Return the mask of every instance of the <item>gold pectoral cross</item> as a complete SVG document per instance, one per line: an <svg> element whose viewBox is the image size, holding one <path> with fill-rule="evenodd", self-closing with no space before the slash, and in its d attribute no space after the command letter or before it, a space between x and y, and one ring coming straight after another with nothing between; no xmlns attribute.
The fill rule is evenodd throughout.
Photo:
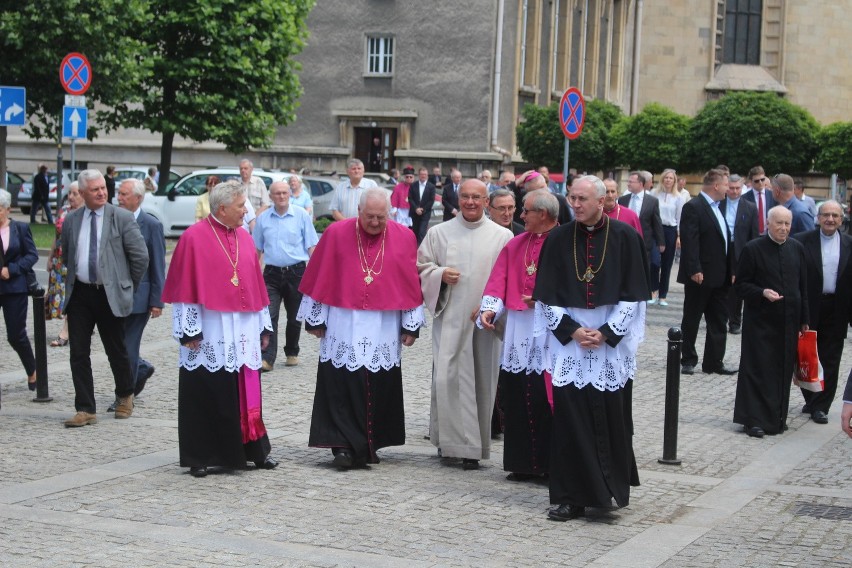
<svg viewBox="0 0 852 568"><path fill-rule="evenodd" d="M595 276L590 266L588 266L583 276L583 280L587 282L587 283L591 282L594 278Z"/></svg>
<svg viewBox="0 0 852 568"><path fill-rule="evenodd" d="M532 276L536 271L536 264L532 263L526 267L526 271L528 275Z"/></svg>
<svg viewBox="0 0 852 568"><path fill-rule="evenodd" d="M235 269L233 275L230 280L233 286L236 287L239 285L239 281L236 270Z"/></svg>

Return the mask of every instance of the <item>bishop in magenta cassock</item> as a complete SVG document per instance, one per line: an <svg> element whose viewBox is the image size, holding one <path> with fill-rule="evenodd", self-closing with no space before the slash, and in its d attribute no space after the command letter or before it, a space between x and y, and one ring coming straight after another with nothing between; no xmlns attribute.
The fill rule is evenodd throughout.
<svg viewBox="0 0 852 568"><path fill-rule="evenodd" d="M386 190L375 188L362 192L357 217L330 224L321 238L307 266L299 290L304 294L297 319L304 321L307 332L321 339L319 361L309 440L310 447L331 448L335 466L344 469L378 462L377 449L405 444L405 431L400 346L413 344L425 322L422 298L416 266L416 237L407 227L388 219L390 206Z"/></svg>
<svg viewBox="0 0 852 568"><path fill-rule="evenodd" d="M498 401L504 416L504 439L503 466L509 480L522 481L548 474L552 417L550 375L543 373L547 356L545 334L534 335L534 312L531 300L538 272L541 249L550 232L557 224L560 203L548 190L538 190L525 195L522 219L525 224L525 232L513 238L500 252L485 288L477 323L477 327L497 330L495 324L504 328L502 353L498 383L500 395Z"/></svg>
<svg viewBox="0 0 852 568"><path fill-rule="evenodd" d="M209 194L211 214L186 230L180 239L173 255L161 299L173 306L173 335L181 344L179 359L178 428L181 467L190 467L190 473L198 478L206 475L209 465L243 469L252 460L258 468L271 469L278 463L269 456L271 448L262 418L260 377L261 351L272 331L266 289L252 238L242 226L245 209L246 191L235 180L216 185Z"/></svg>
<svg viewBox="0 0 852 568"><path fill-rule="evenodd" d="M554 408L550 480L550 502L558 506L547 513L552 520L563 521L583 516L586 507L610 507L613 499L621 507L628 505L630 486L639 484L632 444L632 380L635 374L637 347L644 337L646 301L651 297L648 265L643 240L634 229L603 214L605 184L596 176L584 176L574 181L570 189L570 199L577 220L553 229L545 242L540 256L539 271L533 296L536 301L536 325L548 329L548 359L545 369L552 374Z"/></svg>

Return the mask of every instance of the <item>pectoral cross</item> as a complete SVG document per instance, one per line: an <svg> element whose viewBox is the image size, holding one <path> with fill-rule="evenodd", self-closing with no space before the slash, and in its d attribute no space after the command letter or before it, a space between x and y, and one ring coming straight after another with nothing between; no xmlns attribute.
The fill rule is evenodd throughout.
<svg viewBox="0 0 852 568"><path fill-rule="evenodd" d="M245 335L241 335L241 338L239 342L242 346L242 353L245 354L246 350L247 339L246 339Z"/></svg>
<svg viewBox="0 0 852 568"><path fill-rule="evenodd" d="M619 311L619 313L624 316L623 317L621 321L621 325L623 326L628 316L629 317L630 316L632 312L632 308L626 307Z"/></svg>
<svg viewBox="0 0 852 568"><path fill-rule="evenodd" d="M362 354L366 356L366 349L373 344L366 338L364 338L358 343L362 348Z"/></svg>
<svg viewBox="0 0 852 568"><path fill-rule="evenodd" d="M589 361L589 371L592 371L592 366L593 362L598 360L598 355L597 357L591 349L589 351L588 349L586 356L583 358Z"/></svg>

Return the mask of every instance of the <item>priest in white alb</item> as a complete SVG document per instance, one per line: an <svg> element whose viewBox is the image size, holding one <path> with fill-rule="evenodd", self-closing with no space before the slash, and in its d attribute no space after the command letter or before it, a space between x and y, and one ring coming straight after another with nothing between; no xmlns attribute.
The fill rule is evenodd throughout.
<svg viewBox="0 0 852 568"><path fill-rule="evenodd" d="M462 458L464 469L470 470L479 468L479 459L489 459L491 415L494 403L502 342L490 331L477 329L474 322L478 318L481 299L490 272L502 248L513 237L513 233L484 216L488 188L480 180L470 179L461 184L458 194L461 215L430 229L418 250L418 267L425 304L434 316L433 343L433 366L430 429L430 439L444 458Z"/></svg>

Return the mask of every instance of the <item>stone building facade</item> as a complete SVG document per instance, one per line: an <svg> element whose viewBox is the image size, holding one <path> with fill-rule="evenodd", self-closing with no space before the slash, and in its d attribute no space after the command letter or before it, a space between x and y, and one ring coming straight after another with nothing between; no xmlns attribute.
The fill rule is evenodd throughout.
<svg viewBox="0 0 852 568"><path fill-rule="evenodd" d="M316 171L342 171L348 158L356 155L368 164L373 140L378 137L382 171L405 164L460 168L466 176L485 168L497 170L521 164L514 133L524 105L556 102L567 87L576 85L588 98L605 98L630 114L655 101L692 116L708 101L732 90L770 90L806 108L823 124L852 118L852 100L839 95L852 87L852 60L846 53L845 17L852 0L829 2L814 0L436 0L319 0L308 18L310 38L299 58L304 91L294 124L280 128L271 146L248 153L257 166L276 169L306 167ZM137 131L121 131L94 141L77 143L77 159L98 168L108 163L153 164L159 159L159 136ZM176 140L172 164L179 170L237 163L219 144ZM33 143L10 127L9 169L29 172L38 161L49 161L54 142Z"/></svg>

